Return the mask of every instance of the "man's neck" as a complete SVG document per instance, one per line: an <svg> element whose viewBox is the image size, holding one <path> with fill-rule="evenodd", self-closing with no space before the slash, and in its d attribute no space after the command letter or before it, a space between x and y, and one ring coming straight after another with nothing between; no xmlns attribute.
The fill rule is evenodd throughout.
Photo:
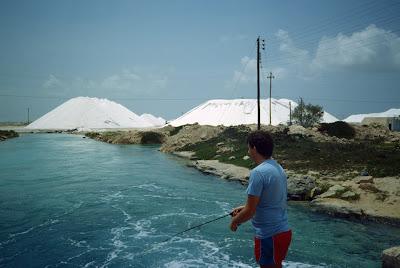
<svg viewBox="0 0 400 268"><path fill-rule="evenodd" d="M255 162L257 165L258 165L265 161L266 160L271 159L271 157L267 158L264 157L260 155L256 157Z"/></svg>

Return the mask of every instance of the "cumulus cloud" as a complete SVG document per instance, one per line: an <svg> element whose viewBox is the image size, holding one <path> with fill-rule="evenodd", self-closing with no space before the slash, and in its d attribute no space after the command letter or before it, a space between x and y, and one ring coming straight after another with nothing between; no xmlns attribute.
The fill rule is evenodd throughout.
<svg viewBox="0 0 400 268"><path fill-rule="evenodd" d="M364 30L348 35L340 33L335 37L331 38L327 37L323 37L320 41L314 58L311 64L313 68L327 69L341 67L356 69L363 71L391 71L400 69L400 37L389 31L379 28L374 25L370 25Z"/></svg>
<svg viewBox="0 0 400 268"><path fill-rule="evenodd" d="M124 70L119 74L115 74L105 78L100 84L101 87L108 89L121 90L125 90L134 88L139 83L136 83L142 79L139 75L128 70Z"/></svg>
<svg viewBox="0 0 400 268"><path fill-rule="evenodd" d="M257 61L256 59L252 59L247 56L243 57L242 56L241 63L242 71L234 71L233 82L236 83L255 83L256 81L255 73L257 68Z"/></svg>
<svg viewBox="0 0 400 268"><path fill-rule="evenodd" d="M64 87L63 83L55 76L51 74L50 74L48 78L44 81L43 86L44 88L49 89L55 89Z"/></svg>
<svg viewBox="0 0 400 268"><path fill-rule="evenodd" d="M292 62L302 62L308 60L309 60L310 56L308 51L300 48L296 47L293 41L289 36L288 32L281 29L280 29L275 35L279 42L280 42L279 49L281 53L286 54L284 55L292 58L290 59L296 59Z"/></svg>
<svg viewBox="0 0 400 268"><path fill-rule="evenodd" d="M345 69L358 72L381 71L383 72L400 70L400 39L398 35L389 31L379 28L374 25L371 25L362 30L348 35L340 33L333 37L322 37L318 43L317 49L313 52L305 49L299 48L292 39L287 31L279 30L275 35L279 43L279 56L275 61L269 62L273 64L271 66L267 60L267 68L278 75L280 72L280 78L289 77L297 77L306 80L312 79L324 72L334 71L340 69Z"/></svg>
<svg viewBox="0 0 400 268"><path fill-rule="evenodd" d="M79 94L94 95L105 95L112 93L119 95L127 93L134 93L137 95L147 95L155 94L166 87L168 83L168 74L163 73L139 71L135 72L127 69L114 74L112 74L103 78L95 79L84 79L79 77L71 79L64 79L62 80L52 75L43 83L43 90L47 91L51 90L58 93L79 92Z"/></svg>

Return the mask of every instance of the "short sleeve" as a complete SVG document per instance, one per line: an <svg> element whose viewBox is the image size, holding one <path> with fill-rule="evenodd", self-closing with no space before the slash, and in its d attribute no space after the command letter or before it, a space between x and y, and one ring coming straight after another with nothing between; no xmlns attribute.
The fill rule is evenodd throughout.
<svg viewBox="0 0 400 268"><path fill-rule="evenodd" d="M263 190L263 182L261 174L255 170L252 170L250 174L249 183L248 187L246 191L246 194L260 197Z"/></svg>

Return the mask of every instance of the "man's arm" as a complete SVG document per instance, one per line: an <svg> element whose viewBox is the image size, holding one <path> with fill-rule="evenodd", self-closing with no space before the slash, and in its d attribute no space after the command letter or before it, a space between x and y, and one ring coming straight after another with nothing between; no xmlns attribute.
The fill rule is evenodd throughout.
<svg viewBox="0 0 400 268"><path fill-rule="evenodd" d="M233 217L231 223L230 228L232 231L236 231L238 225L247 221L252 218L256 211L256 208L259 202L259 198L258 196L248 195L247 201L243 209L242 208L238 214L237 212L237 215Z"/></svg>

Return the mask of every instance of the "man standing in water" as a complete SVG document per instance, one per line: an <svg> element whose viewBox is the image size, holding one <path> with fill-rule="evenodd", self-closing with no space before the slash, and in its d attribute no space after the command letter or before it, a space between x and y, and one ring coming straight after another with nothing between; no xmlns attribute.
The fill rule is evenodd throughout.
<svg viewBox="0 0 400 268"><path fill-rule="evenodd" d="M232 212L232 220L230 225L230 229L235 232L240 224L245 222L251 219L255 232L255 243L254 250L257 263L262 267L282 267L282 262L286 256L291 240L292 233L288 226L287 213L287 177L282 167L276 161L271 158L273 150L273 141L270 135L264 131L256 131L249 134L247 139L248 149L248 153L251 158L257 165L250 173L249 184L247 190L247 201L245 205L235 208Z"/></svg>

